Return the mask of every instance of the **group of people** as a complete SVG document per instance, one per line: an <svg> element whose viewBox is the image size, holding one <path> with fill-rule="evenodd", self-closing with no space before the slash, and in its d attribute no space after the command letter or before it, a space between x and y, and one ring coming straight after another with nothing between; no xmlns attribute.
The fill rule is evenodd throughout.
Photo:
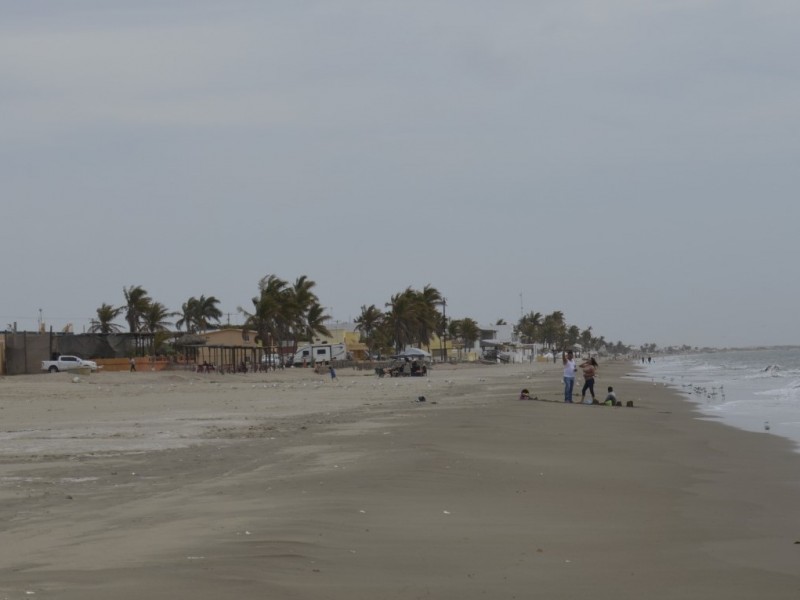
<svg viewBox="0 0 800 600"><path fill-rule="evenodd" d="M602 404L610 406L621 406L617 399L613 387L609 386L603 402L599 402L595 394L594 386L599 366L595 358L591 357L578 365L575 360L572 350L562 352L564 392L564 402L573 404L573 395L577 370L581 369L584 381L581 393L581 403L586 403L586 393L590 392L591 400L590 404ZM525 400L538 399L538 397L532 397L528 389L524 388L520 393L519 400ZM630 401L627 406L633 406Z"/></svg>
<svg viewBox="0 0 800 600"><path fill-rule="evenodd" d="M585 403L586 393L590 392L592 404L600 404L596 397L594 387L595 379L599 365L594 357L590 357L579 365L576 365L573 352L571 351L562 352L562 361L564 368L563 374L564 388L564 401L567 403L573 403L573 394L577 370L580 367L584 380L584 384L581 391L581 403ZM618 403L612 386L608 386L608 392L603 403L614 406Z"/></svg>

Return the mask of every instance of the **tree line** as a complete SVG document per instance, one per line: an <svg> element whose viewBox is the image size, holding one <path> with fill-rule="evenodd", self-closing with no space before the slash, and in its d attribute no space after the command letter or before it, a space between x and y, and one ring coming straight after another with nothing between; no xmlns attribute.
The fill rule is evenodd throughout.
<svg viewBox="0 0 800 600"><path fill-rule="evenodd" d="M399 351L408 346L429 347L434 335L441 340L449 339L471 348L480 337L480 327L476 320L468 317L454 319L446 315L447 302L440 291L430 284L419 290L409 287L391 296L382 309L374 305L363 305L354 325L372 355ZM297 347L298 342L331 335L325 324L330 318L315 292L316 283L303 274L292 283L272 274L259 279L257 292L247 308L239 306L238 311L243 320L242 327L256 332L257 338L267 348ZM142 285L123 287L124 304L117 306L105 303L98 307L89 331L99 333L120 333L124 328L115 322L122 315L130 333L144 333L165 339L172 326L189 334L197 334L219 327L222 314L218 306L220 301L214 296L189 297L179 311L171 311L162 303L154 301ZM583 329L567 323L563 312L557 311L547 315L532 311L521 317L513 329L522 343L539 344L549 349L568 348L580 344L585 350L596 351L605 348L612 353L627 353L631 349L620 342L608 343L603 336L595 336L591 326ZM496 324L501 325L506 323L501 319Z"/></svg>

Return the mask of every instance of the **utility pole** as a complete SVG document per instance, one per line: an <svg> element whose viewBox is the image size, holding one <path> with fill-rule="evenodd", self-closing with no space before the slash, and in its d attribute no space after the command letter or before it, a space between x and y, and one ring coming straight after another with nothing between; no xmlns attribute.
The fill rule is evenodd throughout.
<svg viewBox="0 0 800 600"><path fill-rule="evenodd" d="M446 342L447 329L446 308L446 298L442 297L441 303L443 308L442 315L443 324L442 331L442 336L440 339L440 350L442 357L442 362L445 362Z"/></svg>

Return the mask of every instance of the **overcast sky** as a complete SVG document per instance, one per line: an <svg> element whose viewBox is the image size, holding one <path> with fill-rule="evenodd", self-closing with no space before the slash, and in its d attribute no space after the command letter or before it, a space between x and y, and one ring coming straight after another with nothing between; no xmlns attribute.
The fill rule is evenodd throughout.
<svg viewBox="0 0 800 600"><path fill-rule="evenodd" d="M190 296L214 295L237 322L237 306L249 306L260 278L270 273L291 281L304 274L317 283L317 294L336 320L351 320L365 303L383 307L393 293L432 284L447 297L447 316L474 318L482 324L518 320L521 312L562 310L568 322L615 342L727 346L800 343L800 280L797 267L800 161L800 4L793 0L508 0L306 0L0 1L0 181L2 185L2 281L0 329L16 320L20 329L35 329L41 308L46 326L86 328L100 303L123 304L123 286L139 285L174 311Z"/></svg>

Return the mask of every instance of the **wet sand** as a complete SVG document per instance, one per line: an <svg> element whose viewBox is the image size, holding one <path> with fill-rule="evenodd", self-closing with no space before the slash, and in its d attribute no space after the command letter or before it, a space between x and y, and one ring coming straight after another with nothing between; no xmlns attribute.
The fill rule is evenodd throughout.
<svg viewBox="0 0 800 600"><path fill-rule="evenodd" d="M366 371L339 370L337 383L307 370L223 376L182 373L100 373L73 382L68 374L13 377L0 380L0 599L283 598L289 599L486 598L799 598L800 586L800 458L789 442L767 434L742 432L698 418L689 404L663 386L626 378L635 364L601 363L598 389L613 385L622 401L634 400L634 409L560 403L560 364L438 367L426 378L380 379ZM540 400L517 400L523 386Z"/></svg>

